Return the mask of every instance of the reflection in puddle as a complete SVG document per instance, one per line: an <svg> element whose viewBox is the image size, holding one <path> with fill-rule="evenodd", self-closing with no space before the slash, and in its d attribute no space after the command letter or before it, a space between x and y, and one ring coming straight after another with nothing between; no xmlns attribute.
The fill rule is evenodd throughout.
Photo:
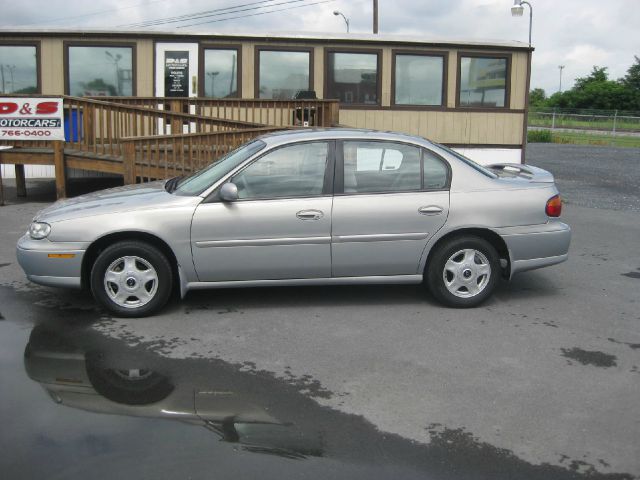
<svg viewBox="0 0 640 480"><path fill-rule="evenodd" d="M130 346L124 341L105 336L81 324L60 326L46 323L34 327L25 350L25 366L28 376L42 386L56 403L75 409L94 413L162 420L164 424L185 425L196 428L233 447L236 455L226 456L226 466L214 466L223 477L239 471L260 471L259 478L281 478L293 464L272 463L269 457L302 465L305 477L314 478L428 478L554 479L575 478L632 478L625 475L601 475L587 463L565 468L548 465L532 465L516 457L512 452L481 442L470 433L441 426L425 425L432 435L432 444L424 445L378 430L363 418L321 406L308 396L301 393L299 385L290 384L265 372L250 370L215 359L174 359L160 356L140 346ZM189 466L203 471L212 468L212 445L187 434L178 448L190 451ZM85 420L74 428L91 429ZM127 440L132 444L139 441L135 434ZM122 455L127 456L127 447L122 444ZM77 476L86 474L80 469Z"/></svg>

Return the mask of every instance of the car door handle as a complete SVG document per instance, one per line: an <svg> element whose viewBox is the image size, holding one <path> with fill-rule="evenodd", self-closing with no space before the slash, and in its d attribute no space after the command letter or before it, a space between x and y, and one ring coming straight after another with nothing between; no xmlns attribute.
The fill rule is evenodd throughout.
<svg viewBox="0 0 640 480"><path fill-rule="evenodd" d="M309 210L302 210L296 213L296 217L299 219L304 220L317 220L321 219L324 215L323 211L311 209Z"/></svg>
<svg viewBox="0 0 640 480"><path fill-rule="evenodd" d="M432 205L430 206L425 206L418 208L418 212L423 215L438 215L442 213L444 209L438 206Z"/></svg>

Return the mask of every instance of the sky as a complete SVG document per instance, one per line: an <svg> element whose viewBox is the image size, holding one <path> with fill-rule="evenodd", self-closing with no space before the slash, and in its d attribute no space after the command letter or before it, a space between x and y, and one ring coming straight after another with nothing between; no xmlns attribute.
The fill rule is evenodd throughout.
<svg viewBox="0 0 640 480"><path fill-rule="evenodd" d="M595 65L608 67L611 79L623 76L636 55L640 56L640 0L529 0L533 7L533 57L531 86L543 88L550 95L559 89L559 65L565 65L563 72L563 91L570 87L576 78L587 75ZM511 17L512 0L379 0L379 33L414 35L453 40L515 40L528 42L528 9L523 17ZM14 26L40 28L91 28L106 29L138 22L257 2L255 0L97 0L30 0L19 2L0 0L0 29ZM185 33L190 31L211 33L346 32L343 18L331 14L338 9L350 20L351 33L372 33L372 0L338 0L297 8L292 7L321 0L299 0L285 5L285 0L272 0L280 5L269 9L288 9L274 13L182 28L177 27L194 21L144 28ZM262 12L270 8L263 8L233 15Z"/></svg>

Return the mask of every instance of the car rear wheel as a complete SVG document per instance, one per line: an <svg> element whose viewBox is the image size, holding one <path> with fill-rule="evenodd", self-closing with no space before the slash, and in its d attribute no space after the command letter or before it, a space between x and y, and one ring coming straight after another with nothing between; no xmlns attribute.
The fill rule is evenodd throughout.
<svg viewBox="0 0 640 480"><path fill-rule="evenodd" d="M457 308L464 308L475 307L487 299L493 292L498 280L500 269L499 255L494 247L488 242L480 237L470 236L461 236L446 242L437 247L432 256L425 275L429 289L434 297L443 304Z"/></svg>
<svg viewBox="0 0 640 480"><path fill-rule="evenodd" d="M171 267L165 255L155 247L147 243L136 241L123 241L110 246L100 253L91 270L91 288L94 298L110 312L120 317L140 317L150 315L156 312L165 305L170 295L172 287Z"/></svg>

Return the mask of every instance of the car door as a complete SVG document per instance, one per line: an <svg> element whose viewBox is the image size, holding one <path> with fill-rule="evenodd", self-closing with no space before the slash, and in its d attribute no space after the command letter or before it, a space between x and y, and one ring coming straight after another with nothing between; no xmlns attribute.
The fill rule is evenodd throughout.
<svg viewBox="0 0 640 480"><path fill-rule="evenodd" d="M214 199L203 202L195 211L192 224L192 251L195 268L201 282L331 277L331 258L330 243L333 173L335 142L315 141L287 145L270 150L229 179L238 187L238 199L232 203Z"/></svg>
<svg viewBox="0 0 640 480"><path fill-rule="evenodd" d="M430 151L414 145L386 141L350 140L338 143L336 170L336 185L332 217L332 273L334 277L354 276L409 275L418 273L418 264L428 239L444 225L448 214L449 200L450 168L447 163Z"/></svg>

